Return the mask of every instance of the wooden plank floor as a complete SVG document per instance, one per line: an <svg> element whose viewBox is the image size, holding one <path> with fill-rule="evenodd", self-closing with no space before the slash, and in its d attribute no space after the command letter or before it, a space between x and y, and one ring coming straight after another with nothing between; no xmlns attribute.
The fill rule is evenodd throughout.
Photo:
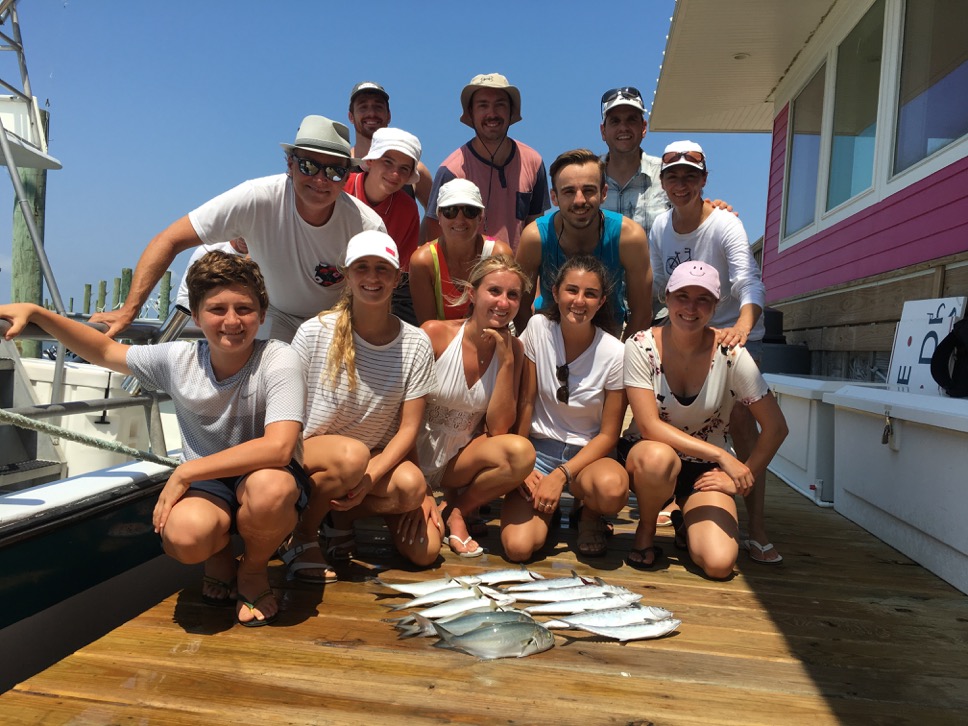
<svg viewBox="0 0 968 726"><path fill-rule="evenodd" d="M669 608L683 621L678 633L664 639L621 645L584 634L557 638L554 649L525 659L484 662L463 654L431 647L431 639L399 640L386 622L386 605L401 602L365 579L374 572L359 563L340 573L349 579L321 590L285 583L279 566L273 576L286 608L277 626L251 630L232 625L231 611L204 607L197 587L176 593L130 622L0 696L0 720L5 724L223 723L338 724L379 723L556 724L935 724L968 722L968 598L831 510L820 509L772 477L767 493L770 529L786 561L779 568L756 565L742 555L734 579L715 583L697 575L683 555L666 542L667 565L645 574L621 565L634 529L634 510L621 518L607 558L591 565L574 559L572 531L562 529L559 543L531 568L548 576L567 574L572 568L644 592L643 602ZM394 558L379 560L389 580L417 580L505 567L494 525L485 541L493 552L478 560L461 560L447 551L434 571L407 571Z"/></svg>

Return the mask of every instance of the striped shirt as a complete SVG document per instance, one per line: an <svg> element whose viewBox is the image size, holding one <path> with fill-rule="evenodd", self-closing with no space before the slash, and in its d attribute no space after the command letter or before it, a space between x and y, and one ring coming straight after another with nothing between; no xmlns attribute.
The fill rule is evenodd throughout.
<svg viewBox="0 0 968 726"><path fill-rule="evenodd" d="M357 382L356 389L351 392L345 368L341 368L339 377L334 384L326 378L327 361L338 313L327 313L305 321L298 330L292 344L303 362L307 375L307 424L304 431L304 438L326 434L343 435L361 441L372 450L384 448L399 428L402 404L406 401L422 397L437 389L433 350L429 339L423 331L402 321L400 333L392 342L381 346L372 345L353 333Z"/></svg>

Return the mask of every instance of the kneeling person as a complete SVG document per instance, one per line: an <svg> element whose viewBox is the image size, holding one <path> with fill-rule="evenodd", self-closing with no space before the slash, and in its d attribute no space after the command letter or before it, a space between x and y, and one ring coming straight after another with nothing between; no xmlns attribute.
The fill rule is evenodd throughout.
<svg viewBox="0 0 968 726"><path fill-rule="evenodd" d="M184 444L184 462L173 471L160 495L153 514L154 529L160 533L166 553L186 564L205 562L204 600L211 604L227 604L238 598L237 619L244 626L266 625L276 619L279 608L268 582L267 563L296 522L298 509L307 503L308 483L295 457L304 420L305 384L299 357L285 343L254 339L269 306L263 278L255 261L221 252L209 252L188 273L189 303L193 318L205 336L205 341L179 341L151 346L125 346L91 328L31 304L0 306L0 316L13 322L6 338L13 338L27 323L34 323L92 363L138 377L148 386L171 394ZM230 535L237 530L246 546L243 558L237 563L230 546Z"/></svg>

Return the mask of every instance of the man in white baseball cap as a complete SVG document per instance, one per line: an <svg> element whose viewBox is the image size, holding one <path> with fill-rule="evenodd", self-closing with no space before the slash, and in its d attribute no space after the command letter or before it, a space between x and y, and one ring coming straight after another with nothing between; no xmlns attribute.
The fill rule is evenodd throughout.
<svg viewBox="0 0 968 726"><path fill-rule="evenodd" d="M382 85L372 81L363 81L354 85L350 95L348 118L356 133L356 139L352 151L354 155L365 159L370 150L374 133L379 129L389 126L391 119L389 95ZM432 182L432 176L427 167L418 159L416 168L420 177L405 185L403 189L426 209L429 200Z"/></svg>
<svg viewBox="0 0 968 726"><path fill-rule="evenodd" d="M244 237L250 255L261 267L271 302L259 337L290 341L300 323L337 303L345 283L340 269L349 239L365 229L386 230L379 216L365 204L342 191L351 166L359 162L352 155L347 126L319 115L305 116L292 143L281 143L286 155L287 173L247 181L211 200L176 221L152 239L139 260L125 304L118 310L93 316L92 321L109 323L108 335L118 334L135 318L153 288L178 253L199 245Z"/></svg>
<svg viewBox="0 0 968 726"><path fill-rule="evenodd" d="M522 119L520 91L501 74L491 73L476 75L461 91L462 123L475 129L475 137L448 156L436 173L426 213L423 238L426 242L440 236L436 200L441 186L455 178L465 178L475 183L481 191L487 214L484 234L497 238L516 250L521 233L525 226L543 214L551 206L546 169L540 155L532 148L507 136L509 127Z"/></svg>

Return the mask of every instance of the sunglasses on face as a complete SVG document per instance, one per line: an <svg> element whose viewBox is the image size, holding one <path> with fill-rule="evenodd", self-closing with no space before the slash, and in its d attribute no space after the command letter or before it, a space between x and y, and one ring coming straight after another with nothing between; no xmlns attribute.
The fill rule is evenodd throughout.
<svg viewBox="0 0 968 726"><path fill-rule="evenodd" d="M568 405L570 391L568 386L569 368L567 364L556 367L556 378L561 385L559 387L556 392L556 397L558 401L564 404Z"/></svg>
<svg viewBox="0 0 968 726"><path fill-rule="evenodd" d="M663 164L669 164L682 159L692 163L705 165L704 154L694 151L674 151L665 153L661 158Z"/></svg>
<svg viewBox="0 0 968 726"><path fill-rule="evenodd" d="M447 220L454 220L461 211L466 219L474 219L481 215L482 209L478 207L470 205L456 205L440 208L439 211Z"/></svg>
<svg viewBox="0 0 968 726"><path fill-rule="evenodd" d="M346 178L348 171L347 166L328 165L322 164L311 159L297 156L293 153L292 157L295 161L299 170L303 175L312 177L316 175L321 171L328 180L332 182L341 182Z"/></svg>

